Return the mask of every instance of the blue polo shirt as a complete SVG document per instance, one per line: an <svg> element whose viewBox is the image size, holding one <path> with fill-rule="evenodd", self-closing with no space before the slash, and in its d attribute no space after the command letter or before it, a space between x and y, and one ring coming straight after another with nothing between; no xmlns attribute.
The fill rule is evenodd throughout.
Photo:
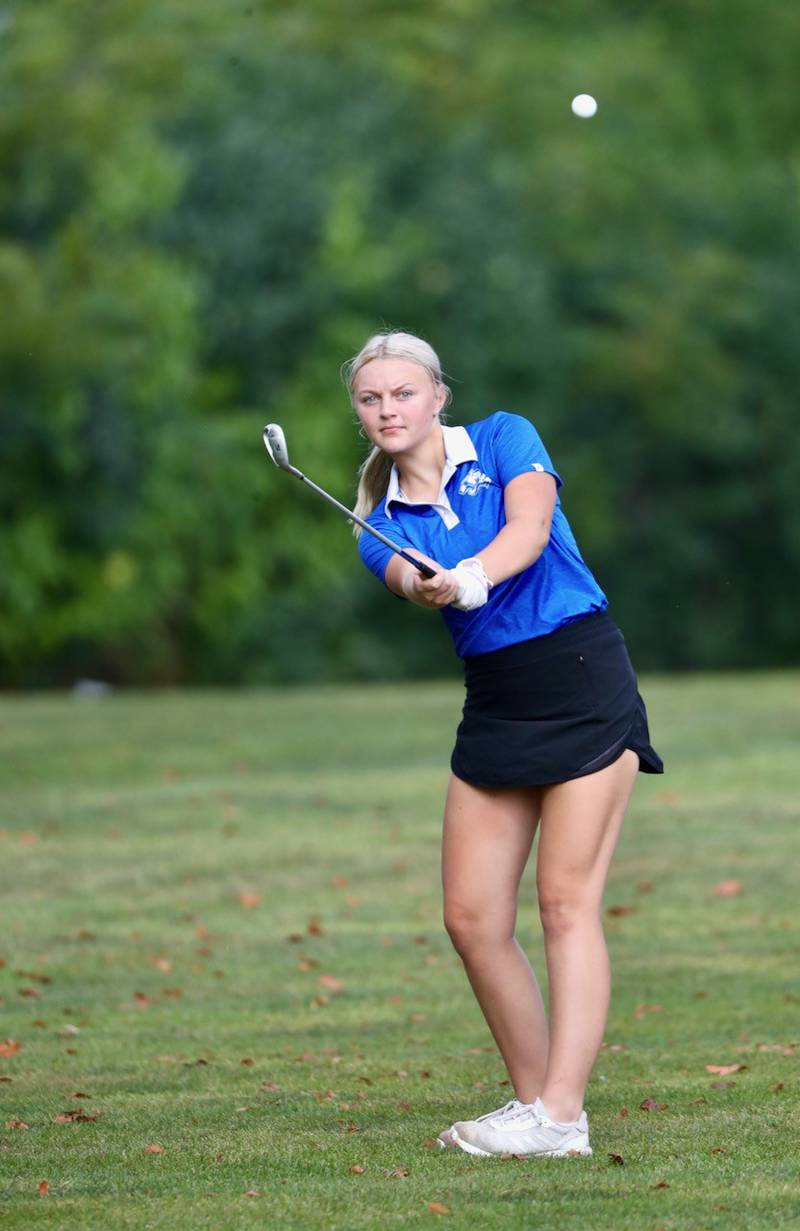
<svg viewBox="0 0 800 1231"><path fill-rule="evenodd" d="M505 524L504 488L514 477L532 470L553 474L558 490L563 485L535 428L525 417L502 410L463 427L442 426L446 458L439 495L433 504L408 502L400 489L397 467L393 465L386 496L365 520L403 548L415 547L448 569L488 546ZM557 494L549 542L534 564L491 588L486 605L466 613L450 605L440 609L460 657L471 657L549 633L583 615L606 608L607 600L581 556ZM386 567L393 552L365 530L358 540L360 558L384 585Z"/></svg>

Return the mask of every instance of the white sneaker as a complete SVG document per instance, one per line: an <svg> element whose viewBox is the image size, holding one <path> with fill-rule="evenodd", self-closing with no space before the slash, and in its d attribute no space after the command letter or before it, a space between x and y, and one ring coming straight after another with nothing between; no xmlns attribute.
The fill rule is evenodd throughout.
<svg viewBox="0 0 800 1231"><path fill-rule="evenodd" d="M449 1131L456 1146L470 1154L487 1156L509 1154L560 1157L571 1155L590 1156L592 1152L589 1142L588 1119L584 1110L576 1121L565 1123L554 1121L546 1112L541 1100L537 1099L533 1104L522 1104L514 1100L496 1113L490 1113L479 1120L456 1122Z"/></svg>
<svg viewBox="0 0 800 1231"><path fill-rule="evenodd" d="M480 1124L494 1117L502 1115L513 1109L525 1107L518 1099L514 1098L505 1104L503 1108L489 1112L473 1121L459 1123ZM450 1128L442 1131L437 1138L438 1145L442 1148L457 1148L458 1143L454 1135L455 1123Z"/></svg>

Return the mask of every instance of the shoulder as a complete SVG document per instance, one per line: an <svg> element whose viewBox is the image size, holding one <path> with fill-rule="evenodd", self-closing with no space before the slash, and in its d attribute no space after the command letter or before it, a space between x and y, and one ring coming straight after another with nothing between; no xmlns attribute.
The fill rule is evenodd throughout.
<svg viewBox="0 0 800 1231"><path fill-rule="evenodd" d="M529 435L536 430L531 420L523 415L503 409L499 409L480 419L464 425L466 429L476 447L481 443L485 444L514 438L523 433Z"/></svg>
<svg viewBox="0 0 800 1231"><path fill-rule="evenodd" d="M387 527L391 524L385 513L385 496L369 514L364 515L363 519L368 525L385 532ZM364 549L378 543L374 537L362 528L358 541L359 554L364 555Z"/></svg>
<svg viewBox="0 0 800 1231"><path fill-rule="evenodd" d="M489 433L496 432L504 427L513 426L520 424L531 425L531 420L525 416L505 409L498 409L479 419L465 425L468 433L478 432Z"/></svg>

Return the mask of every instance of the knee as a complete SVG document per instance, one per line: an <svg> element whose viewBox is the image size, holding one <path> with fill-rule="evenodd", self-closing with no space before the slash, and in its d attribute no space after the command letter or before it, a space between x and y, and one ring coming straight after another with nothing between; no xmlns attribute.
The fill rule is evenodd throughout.
<svg viewBox="0 0 800 1231"><path fill-rule="evenodd" d="M455 949L462 957L488 947L492 947L513 936L513 925L511 931L496 918L483 911L456 904L446 904L444 912L444 925Z"/></svg>
<svg viewBox="0 0 800 1231"><path fill-rule="evenodd" d="M539 893L539 914L544 934L546 940L555 940L596 925L599 921L599 911L594 901L586 901L571 895L552 893Z"/></svg>

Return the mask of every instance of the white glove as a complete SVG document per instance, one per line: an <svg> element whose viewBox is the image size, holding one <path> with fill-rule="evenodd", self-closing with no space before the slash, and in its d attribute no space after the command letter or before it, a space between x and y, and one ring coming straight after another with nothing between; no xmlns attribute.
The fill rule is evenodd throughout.
<svg viewBox="0 0 800 1231"><path fill-rule="evenodd" d="M478 558L468 558L459 562L450 572L458 584L458 590L456 598L451 605L459 610L470 611L484 605L488 598L488 592L493 584L486 575L481 562Z"/></svg>

